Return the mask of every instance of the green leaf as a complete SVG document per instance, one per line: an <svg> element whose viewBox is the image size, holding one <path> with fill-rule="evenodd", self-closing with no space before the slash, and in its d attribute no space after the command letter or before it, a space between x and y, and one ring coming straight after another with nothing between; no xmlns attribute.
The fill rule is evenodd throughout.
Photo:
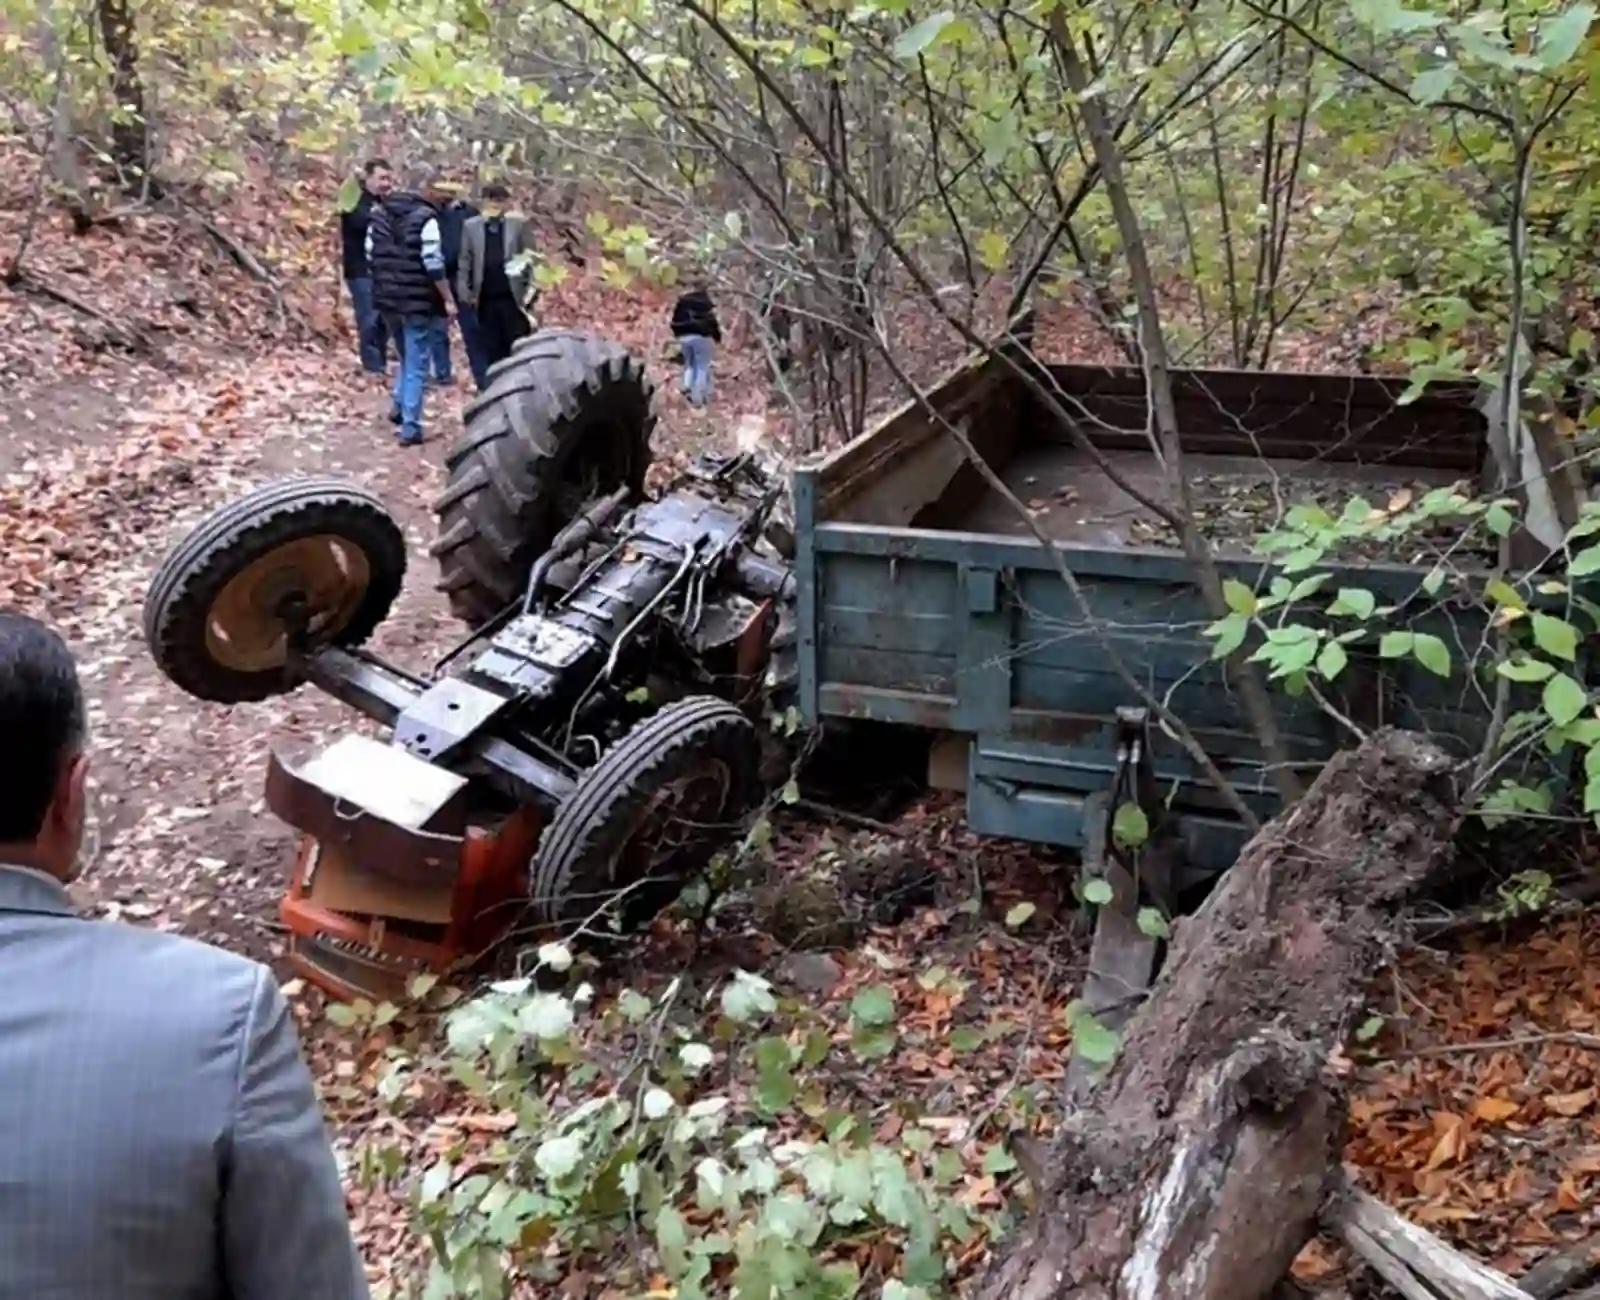
<svg viewBox="0 0 1600 1300"><path fill-rule="evenodd" d="M763 978L741 969L735 971L733 979L724 987L721 997L722 1010L727 1017L736 1022L746 1022L776 1010L776 1002L771 992L771 984Z"/></svg>
<svg viewBox="0 0 1600 1300"><path fill-rule="evenodd" d="M1003 1144L997 1143L986 1150L981 1163L982 1173L989 1175L998 1175L1014 1170L1017 1166L1014 1158Z"/></svg>
<svg viewBox="0 0 1600 1300"><path fill-rule="evenodd" d="M1377 1037L1385 1023L1384 1017L1378 1015L1374 1015L1367 1018L1357 1030L1355 1036L1358 1042L1366 1043Z"/></svg>
<svg viewBox="0 0 1600 1300"><path fill-rule="evenodd" d="M1248 616L1256 612L1258 605L1257 599L1251 588L1242 582L1231 578L1223 581L1222 586L1223 597L1228 608L1235 613Z"/></svg>
<svg viewBox="0 0 1600 1300"><path fill-rule="evenodd" d="M352 212L360 201L362 188L358 179L352 176L346 178L339 188L336 198L336 210L341 215Z"/></svg>
<svg viewBox="0 0 1600 1300"><path fill-rule="evenodd" d="M1542 701L1545 712L1557 726L1564 726L1574 721L1581 714L1587 703L1587 695L1582 685L1565 673L1558 673L1546 683L1542 696Z"/></svg>
<svg viewBox="0 0 1600 1300"><path fill-rule="evenodd" d="M786 805L793 805L799 803L801 796L800 789L796 780L790 779L781 789L779 795L780 802Z"/></svg>
<svg viewBox="0 0 1600 1300"><path fill-rule="evenodd" d="M1150 938L1165 939L1170 938L1170 925L1159 909L1152 907L1145 907L1138 910L1136 922L1140 932Z"/></svg>
<svg viewBox="0 0 1600 1300"><path fill-rule="evenodd" d="M799 1088L791 1072L791 1055L788 1044L782 1037L770 1036L757 1041L754 1052L757 1069L757 1082L756 1097L760 1106L769 1113L777 1113L787 1108L798 1094Z"/></svg>
<svg viewBox="0 0 1600 1300"><path fill-rule="evenodd" d="M1555 70L1571 60L1578 51L1595 17L1595 8L1588 4L1578 4L1567 9L1548 22L1541 22L1535 57L1541 66L1547 70Z"/></svg>
<svg viewBox="0 0 1600 1300"><path fill-rule="evenodd" d="M625 702L632 704L644 704L650 702L650 691L648 685L642 685L627 691L624 697Z"/></svg>
<svg viewBox="0 0 1600 1300"><path fill-rule="evenodd" d="M983 232L976 242L976 249L979 259L986 269L992 272L1001 269L1005 264L1009 248L1009 241L1003 233L997 230L990 229Z"/></svg>
<svg viewBox="0 0 1600 1300"><path fill-rule="evenodd" d="M618 996L616 1006L625 1019L631 1023L640 1023L650 1015L652 1008L649 998L633 989L625 987Z"/></svg>
<svg viewBox="0 0 1600 1300"><path fill-rule="evenodd" d="M1076 1052L1091 1063L1105 1065L1114 1060L1119 1046L1119 1036L1085 1011L1079 1013L1073 1024L1072 1041Z"/></svg>
<svg viewBox="0 0 1600 1300"><path fill-rule="evenodd" d="M1527 605L1519 593L1503 579L1497 577L1489 580L1485 585L1485 595L1499 606L1526 612Z"/></svg>
<svg viewBox="0 0 1600 1300"><path fill-rule="evenodd" d="M1421 585L1423 591L1430 596L1436 596L1443 586L1446 576L1445 570L1440 567L1434 567L1424 578Z"/></svg>
<svg viewBox="0 0 1600 1300"><path fill-rule="evenodd" d="M1372 616L1376 607L1376 597L1370 590L1356 588L1341 588L1335 600L1328 606L1327 613L1331 616L1346 616L1366 620Z"/></svg>
<svg viewBox="0 0 1600 1300"><path fill-rule="evenodd" d="M1215 644L1212 651L1212 659L1223 659L1237 651L1244 641L1249 629L1248 618L1239 614L1232 614L1206 628L1206 634L1215 638Z"/></svg>
<svg viewBox="0 0 1600 1300"><path fill-rule="evenodd" d="M1504 537L1510 534L1515 526L1515 520L1510 511L1501 505L1495 504L1488 508L1484 516L1486 526L1498 537Z"/></svg>
<svg viewBox="0 0 1600 1300"><path fill-rule="evenodd" d="M983 1034L979 1031L970 1027L961 1027L952 1030L947 1038L952 1051L963 1053L974 1051L983 1046L985 1040Z"/></svg>
<svg viewBox="0 0 1600 1300"><path fill-rule="evenodd" d="M878 984L863 989L852 998L849 1009L850 1017L859 1024L867 1026L878 1026L890 1024L895 1018L895 997L889 986Z"/></svg>
<svg viewBox="0 0 1600 1300"><path fill-rule="evenodd" d="M1343 646L1335 640L1330 640L1323 645L1316 662L1317 669L1324 678L1332 682L1348 664L1348 656Z"/></svg>
<svg viewBox="0 0 1600 1300"><path fill-rule="evenodd" d="M894 53L897 58L910 59L922 54L936 42L955 19L955 14L950 10L941 10L923 19L900 34L894 42Z"/></svg>
<svg viewBox="0 0 1600 1300"><path fill-rule="evenodd" d="M1415 639L1414 633L1404 631L1392 631L1384 634L1380 640L1379 655L1384 658L1399 658L1411 653Z"/></svg>
<svg viewBox="0 0 1600 1300"><path fill-rule="evenodd" d="M1540 613L1534 613L1531 620L1533 637L1537 646L1548 654L1570 662L1575 661L1579 634L1573 626L1563 620Z"/></svg>
<svg viewBox="0 0 1600 1300"><path fill-rule="evenodd" d="M1017 904L1007 911L1004 922L1008 929L1017 929L1033 916L1036 910L1035 904L1025 901Z"/></svg>
<svg viewBox="0 0 1600 1300"><path fill-rule="evenodd" d="M558 1181L571 1173L577 1166L582 1157L583 1147L581 1134L572 1133L548 1139L539 1146L534 1155L535 1165L548 1181Z"/></svg>
<svg viewBox="0 0 1600 1300"><path fill-rule="evenodd" d="M1454 62L1448 62L1422 72L1414 78L1410 88L1411 97L1420 105L1434 105L1449 95L1459 70Z"/></svg>
<svg viewBox="0 0 1600 1300"><path fill-rule="evenodd" d="M886 1026L860 1026L852 1033L852 1049L860 1060L874 1060L882 1058L894 1050L897 1035L894 1029Z"/></svg>
<svg viewBox="0 0 1600 1300"><path fill-rule="evenodd" d="M1302 572L1322 561L1326 548L1319 546L1312 546L1296 550L1286 557L1281 566L1283 573L1290 574Z"/></svg>
<svg viewBox="0 0 1600 1300"><path fill-rule="evenodd" d="M353 1026L357 1023L358 1017L354 1009L349 1005L344 1003L332 1002L327 1005L324 1014L331 1023L342 1028L348 1028Z"/></svg>
<svg viewBox="0 0 1600 1300"><path fill-rule="evenodd" d="M1105 879L1097 877L1085 882L1082 890L1085 901L1092 904L1101 905L1109 904L1115 895L1112 887Z"/></svg>
<svg viewBox="0 0 1600 1300"><path fill-rule="evenodd" d="M685 1221L679 1211L672 1204L666 1204L658 1211L655 1227L656 1243L664 1265L670 1276L681 1276L687 1266L688 1231Z"/></svg>
<svg viewBox="0 0 1600 1300"><path fill-rule="evenodd" d="M1412 652L1417 661L1425 668L1442 677L1449 677L1451 670L1451 656L1446 643L1438 637L1430 634L1416 633L1413 640Z"/></svg>
<svg viewBox="0 0 1600 1300"><path fill-rule="evenodd" d="M1150 832L1149 820L1142 807L1135 803L1127 802L1118 806L1112 820L1112 833L1115 844L1124 849L1134 849L1140 847L1148 840Z"/></svg>
<svg viewBox="0 0 1600 1300"><path fill-rule="evenodd" d="M1444 21L1441 16L1429 11L1408 10L1395 0L1369 0L1358 8L1363 18L1379 31L1410 32L1438 28Z"/></svg>
<svg viewBox="0 0 1600 1300"><path fill-rule="evenodd" d="M1600 545L1591 546L1580 552L1574 557L1568 569L1568 576L1573 578L1589 576L1600 571Z"/></svg>
<svg viewBox="0 0 1600 1300"><path fill-rule="evenodd" d="M1545 661L1524 657L1514 657L1496 664L1496 672L1501 676L1511 681L1523 683L1536 683L1548 680L1556 670Z"/></svg>

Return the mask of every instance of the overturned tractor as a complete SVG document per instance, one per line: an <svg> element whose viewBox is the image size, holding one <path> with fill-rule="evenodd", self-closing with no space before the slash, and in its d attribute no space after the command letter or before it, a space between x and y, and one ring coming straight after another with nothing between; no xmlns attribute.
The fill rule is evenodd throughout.
<svg viewBox="0 0 1600 1300"><path fill-rule="evenodd" d="M302 835L282 909L297 969L339 997L393 998L415 973L469 963L520 924L562 930L636 925L652 916L733 837L761 794L759 718L773 689L783 690L793 588L782 482L747 456L702 460L653 499L643 489L653 418L644 364L621 348L584 333L547 329L523 341L466 413L464 434L450 453L434 548L445 592L470 634L422 674L384 661L364 647L399 595L407 563L403 533L383 504L359 486L328 478L272 482L210 515L166 557L152 580L145 607L146 642L163 673L193 697L223 703L262 700L312 683L387 728L387 740L347 733L297 768L274 753L267 777L267 805Z"/></svg>

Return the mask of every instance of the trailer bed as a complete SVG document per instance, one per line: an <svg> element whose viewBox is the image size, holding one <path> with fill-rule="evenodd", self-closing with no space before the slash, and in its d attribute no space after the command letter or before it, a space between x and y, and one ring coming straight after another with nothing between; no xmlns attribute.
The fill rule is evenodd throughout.
<svg viewBox="0 0 1600 1300"><path fill-rule="evenodd" d="M1459 482L1462 476L1454 470L1422 466L1367 465L1200 453L1184 457L1202 530L1222 557L1247 559L1258 535L1275 527L1290 504L1313 500L1336 513L1349 498L1360 495L1380 505L1406 490L1414 494ZM1113 474L1147 499L1160 500L1164 494L1160 468L1150 452L1116 449L1100 452L1111 473L1080 447L1055 443L1023 449L1000 472L1008 488L1029 508L1044 532L1054 541L1074 545L1116 548L1178 546L1165 522L1116 483ZM958 519L959 530L1005 537L1032 537L1029 527L999 493L989 490Z"/></svg>
<svg viewBox="0 0 1600 1300"><path fill-rule="evenodd" d="M1233 688L1203 631L1211 621L1188 562L1162 524L1112 482L1013 369L992 360L966 363L926 396L941 420L914 402L847 446L795 472L801 714L813 724L835 717L876 719L936 733L940 770L966 790L969 823L976 831L1080 848L1095 819L1084 810L1108 791L1118 771L1119 710L1141 703L1124 672L1184 721L1242 799L1264 818L1278 807L1273 779ZM1355 491L1376 505L1401 507L1401 494L1462 482L1475 489L1485 453L1485 424L1468 389L1435 389L1401 405L1401 384L1366 376L1181 371L1172 375L1187 475L1224 576L1261 587L1271 575L1249 545L1290 504L1315 496L1336 514ZM1490 703L1481 682L1464 674L1448 680L1353 644L1348 667L1325 692L1332 706L1364 729L1389 724L1423 728L1468 754L1480 742ZM1138 488L1160 485L1145 429L1144 377L1136 369L1051 366L1099 453ZM1228 866L1243 841L1243 828L1176 741L1152 728L1149 747L1163 798L1182 816L1188 869L1204 874ZM1350 735L1325 708L1272 689L1288 760L1308 779ZM1335 571L1335 584L1371 589L1382 603L1400 603L1417 591L1425 570L1369 554ZM978 453L1031 508L1056 546L1053 557L943 430L943 421L961 428ZM1465 618L1432 611L1413 625L1444 638L1459 663L1472 658L1482 631ZM1058 561L1071 569L1090 616L1060 580Z"/></svg>

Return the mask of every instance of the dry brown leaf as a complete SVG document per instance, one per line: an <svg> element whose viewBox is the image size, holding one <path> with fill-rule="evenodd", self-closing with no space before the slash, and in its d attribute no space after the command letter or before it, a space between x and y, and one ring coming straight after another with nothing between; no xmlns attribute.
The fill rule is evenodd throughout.
<svg viewBox="0 0 1600 1300"><path fill-rule="evenodd" d="M1503 1097L1481 1097L1474 1103L1473 1114L1478 1119L1491 1124L1499 1124L1514 1115L1521 1109L1520 1104Z"/></svg>
<svg viewBox="0 0 1600 1300"><path fill-rule="evenodd" d="M1433 1171L1447 1163L1459 1160L1466 1148L1466 1124L1462 1117L1448 1112L1438 1112L1433 1116L1435 1130L1438 1136L1423 1167L1425 1171Z"/></svg>
<svg viewBox="0 0 1600 1300"><path fill-rule="evenodd" d="M1596 1089L1588 1088L1575 1092L1547 1096L1542 1099L1542 1104L1546 1110L1561 1116L1568 1117L1579 1115L1594 1103L1596 1096Z"/></svg>

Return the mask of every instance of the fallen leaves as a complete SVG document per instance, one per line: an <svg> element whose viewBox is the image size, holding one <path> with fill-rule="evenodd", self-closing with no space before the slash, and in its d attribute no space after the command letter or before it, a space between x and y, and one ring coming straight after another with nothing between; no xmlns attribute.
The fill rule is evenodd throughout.
<svg viewBox="0 0 1600 1300"><path fill-rule="evenodd" d="M1515 1275L1557 1243L1586 1234L1600 1226L1600 1055L1585 1037L1600 1011L1600 935L1580 914L1516 941L1479 941L1443 961L1418 952L1400 968L1401 1005L1385 1009L1386 1025L1369 1059L1356 1064L1346 1159L1359 1168L1364 1185L1415 1219Z"/></svg>

